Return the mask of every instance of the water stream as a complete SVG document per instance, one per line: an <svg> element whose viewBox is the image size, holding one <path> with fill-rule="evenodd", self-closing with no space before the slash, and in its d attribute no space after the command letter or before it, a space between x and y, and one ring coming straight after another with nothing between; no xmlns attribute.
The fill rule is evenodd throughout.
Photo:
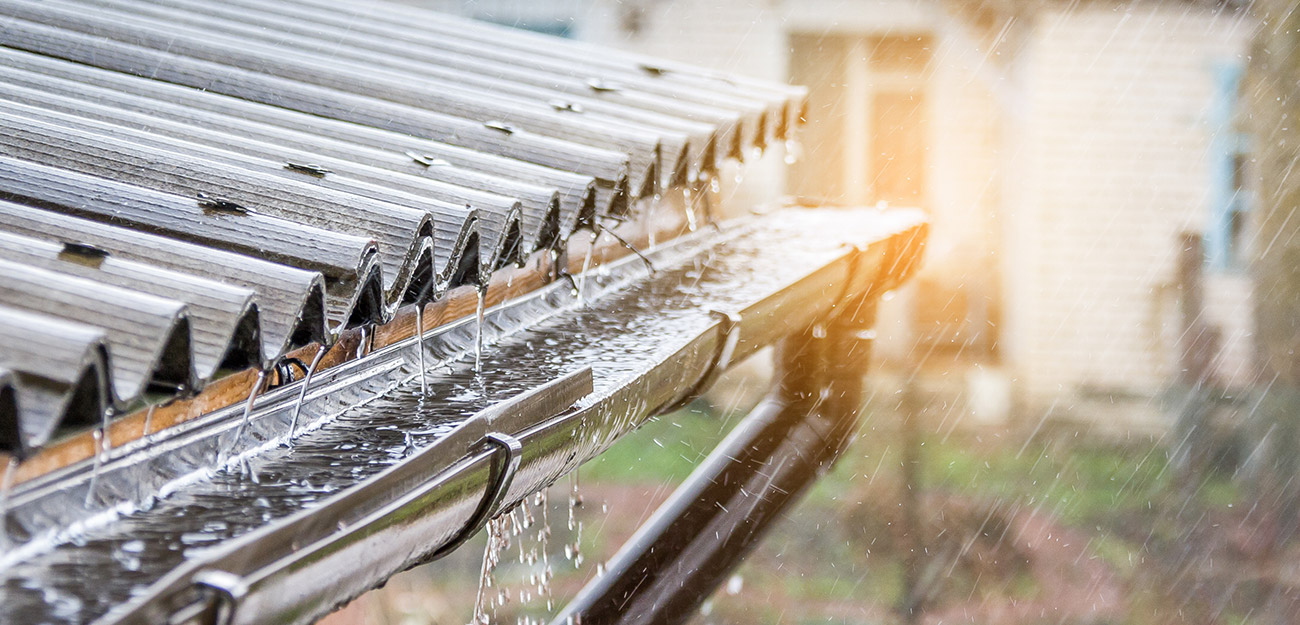
<svg viewBox="0 0 1300 625"><path fill-rule="evenodd" d="M585 286L597 240L599 236L598 232L593 231L591 235L591 239L587 248L576 288L579 300L585 300Z"/></svg>
<svg viewBox="0 0 1300 625"><path fill-rule="evenodd" d="M318 349L307 369L300 389L294 404L290 425L285 446L292 446L303 402L313 377L325 355L330 351L329 347L322 345Z"/></svg>
<svg viewBox="0 0 1300 625"><path fill-rule="evenodd" d="M425 347L424 342L425 334L425 330L423 322L423 313L424 305L422 302L415 305L417 346L419 370L418 375L420 382L422 396L427 396L427 367L425 361ZM479 309L479 322L480 329L479 336L481 339L481 322L482 300L480 298ZM304 383L304 391L306 386Z"/></svg>
<svg viewBox="0 0 1300 625"><path fill-rule="evenodd" d="M237 446L242 440L243 434L247 428L254 405L257 397L262 391L268 376L269 369L260 369L245 403L240 425L232 439L231 446ZM227 458L230 450L223 449L221 453L222 460L218 464L224 464L224 459Z"/></svg>
<svg viewBox="0 0 1300 625"><path fill-rule="evenodd" d="M477 300L475 318L475 335L474 368L475 373L482 372L483 333L485 306L487 291L487 285L476 288ZM424 380L424 370L422 365L421 372L421 380ZM421 346L420 352L423 357L423 346Z"/></svg>
<svg viewBox="0 0 1300 625"><path fill-rule="evenodd" d="M108 413L105 412L104 423L101 427L92 433L92 446L93 462L92 475L83 504L87 508L91 507L94 500L94 496L97 489L100 468L106 455L102 450L103 442L107 438L107 429Z"/></svg>

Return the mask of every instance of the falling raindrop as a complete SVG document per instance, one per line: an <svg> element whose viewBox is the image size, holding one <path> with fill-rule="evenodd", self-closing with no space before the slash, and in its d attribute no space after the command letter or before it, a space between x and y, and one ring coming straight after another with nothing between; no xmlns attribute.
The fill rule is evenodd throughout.
<svg viewBox="0 0 1300 625"><path fill-rule="evenodd" d="M740 593L743 588L743 577L738 574L733 574L728 580L726 584L726 592L730 595L736 595Z"/></svg>
<svg viewBox="0 0 1300 625"><path fill-rule="evenodd" d="M784 162L788 165L792 165L798 162L802 157L802 146L798 140L794 138L790 138L785 141L785 151Z"/></svg>

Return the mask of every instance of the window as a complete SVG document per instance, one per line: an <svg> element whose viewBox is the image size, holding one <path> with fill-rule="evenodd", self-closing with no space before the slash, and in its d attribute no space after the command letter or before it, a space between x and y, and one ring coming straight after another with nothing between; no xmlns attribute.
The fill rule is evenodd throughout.
<svg viewBox="0 0 1300 625"><path fill-rule="evenodd" d="M1211 269L1228 270L1243 266L1246 260L1249 212L1254 202L1249 183L1250 170L1249 139L1237 126L1237 115L1242 69L1241 63L1223 63L1214 68L1214 93L1209 112L1211 182L1210 187L1210 216L1205 235L1206 260Z"/></svg>

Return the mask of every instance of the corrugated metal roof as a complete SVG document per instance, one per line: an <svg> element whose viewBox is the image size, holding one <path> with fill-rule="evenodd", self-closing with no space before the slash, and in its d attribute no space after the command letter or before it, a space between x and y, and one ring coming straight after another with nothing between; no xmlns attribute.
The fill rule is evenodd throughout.
<svg viewBox="0 0 1300 625"><path fill-rule="evenodd" d="M558 195L561 230L570 231L580 210L595 211L595 178L585 176L332 119L320 117L138 77L102 71L77 64L0 47L0 83L94 102L120 110L135 112L229 135L230 140L242 138L265 140L277 145L331 157L360 161L368 165L519 199L528 210L539 211Z"/></svg>
<svg viewBox="0 0 1300 625"><path fill-rule="evenodd" d="M60 243L77 242L103 250L116 258L134 260L155 267L250 289L258 296L262 363L268 364L281 354L295 347L327 339L329 332L326 325L325 282L322 273L300 269L239 254L121 227L117 227L18 204L0 201L0 223L8 233Z"/></svg>
<svg viewBox="0 0 1300 625"><path fill-rule="evenodd" d="M15 388L16 421L0 424L0 429L6 436L0 447L6 451L23 455L46 441L60 425L88 425L97 422L109 407L110 395L106 331L101 329L43 314L35 314L0 306L0 337L6 348L0 352L0 366L12 372L11 380Z"/></svg>
<svg viewBox="0 0 1300 625"><path fill-rule="evenodd" d="M137 407L145 392L192 393L230 369L269 367L297 346L332 342L344 328L388 321L401 304L433 298L460 284L486 284L492 272L563 244L576 230L632 210L634 201L714 176L722 161L784 139L805 105L804 91L630 55L400 6L368 2L342 7L313 0L234 0L218 4L186 0L0 0L0 251L0 450L24 455L47 443L63 425L95 425L107 412Z"/></svg>

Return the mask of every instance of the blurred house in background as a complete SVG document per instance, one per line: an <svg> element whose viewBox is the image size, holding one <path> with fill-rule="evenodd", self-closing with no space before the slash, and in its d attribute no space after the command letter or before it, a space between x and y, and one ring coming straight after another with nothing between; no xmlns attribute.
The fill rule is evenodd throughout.
<svg viewBox="0 0 1300 625"><path fill-rule="evenodd" d="M970 414L998 421L1012 411L1034 421L1045 414L1129 427L1167 425L1160 399L1185 367L1182 348L1187 324L1176 268L1183 233L1198 234L1204 241L1204 310L1193 315L1218 335L1210 370L1217 384L1230 388L1247 384L1251 376L1251 291L1241 261L1250 242L1247 139L1238 132L1238 85L1255 25L1235 2L1092 1L784 0L407 0L454 13L771 79L786 79L812 88L812 111L800 145L777 146L726 189L738 207L760 204L784 192L836 203L918 205L935 216L925 275L892 302L880 334L885 363L947 362L945 372L968 392ZM777 166L788 150L801 158L786 178ZM722 175L726 188L740 176Z"/></svg>

